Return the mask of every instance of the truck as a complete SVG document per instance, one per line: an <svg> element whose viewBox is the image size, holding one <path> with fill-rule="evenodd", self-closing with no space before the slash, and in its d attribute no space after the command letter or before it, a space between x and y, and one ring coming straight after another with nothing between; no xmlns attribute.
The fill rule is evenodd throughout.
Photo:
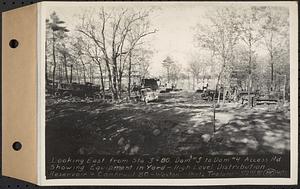
<svg viewBox="0 0 300 189"><path fill-rule="evenodd" d="M159 85L160 80L156 78L143 78L142 81L142 85L141 92L142 102L143 100L146 104L147 103L151 101L154 101L158 99L158 95Z"/></svg>
<svg viewBox="0 0 300 189"><path fill-rule="evenodd" d="M159 85L160 80L155 78L142 78L141 81L140 85L135 85L132 90L135 95L134 99L135 98L138 99L146 103L157 100L158 99L158 95Z"/></svg>

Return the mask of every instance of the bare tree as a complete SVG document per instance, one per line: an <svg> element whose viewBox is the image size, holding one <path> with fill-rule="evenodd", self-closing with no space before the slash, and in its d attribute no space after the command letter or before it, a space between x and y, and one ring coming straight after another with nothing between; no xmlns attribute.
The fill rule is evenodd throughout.
<svg viewBox="0 0 300 189"><path fill-rule="evenodd" d="M62 24L66 23L65 22L59 19L58 15L54 12L50 15L50 21L46 22L47 26L47 29L50 29L52 36L52 48L53 66L52 75L53 89L54 91L55 83L55 77L57 64L56 55L56 45L58 42L58 40L62 40L65 36L65 33L70 31L65 27L60 25Z"/></svg>
<svg viewBox="0 0 300 189"><path fill-rule="evenodd" d="M219 73L217 75L217 79L215 91L213 99L214 108L213 119L215 123L215 96L219 88L219 84L226 65L232 60L233 50L239 39L240 33L240 22L238 18L237 10L231 7L226 7L224 8L218 8L214 11L209 13L211 14L208 17L211 23L208 25L197 25L196 30L195 38L200 47L207 49L213 52L214 56L220 60L221 66ZM219 101L220 95L218 95L218 103ZM215 125L214 128L215 131Z"/></svg>
<svg viewBox="0 0 300 189"><path fill-rule="evenodd" d="M180 74L182 70L182 66L180 64L176 63L174 64L172 64L170 68L170 77L169 75L171 82L172 80L173 84L176 84L176 86L180 77Z"/></svg>
<svg viewBox="0 0 300 189"><path fill-rule="evenodd" d="M86 37L92 40L97 47L102 51L103 57L104 62L105 62L109 80L111 90L113 95L113 99L120 99L120 92L122 84L122 79L126 61L129 56L134 48L140 40L142 38L150 34L155 33L156 30L150 30L149 23L147 19L149 16L149 11L135 11L131 9L116 9L109 11L107 11L103 8L95 14L85 14L81 16L81 24L77 27L77 31L81 33ZM134 33L135 37L132 43L128 43L127 39L130 32Z"/></svg>
<svg viewBox="0 0 300 189"><path fill-rule="evenodd" d="M137 56L136 57L136 62L137 60L136 66L137 71L140 76L140 78L144 78L148 76L149 76L150 60L151 59L153 55L153 51L148 49L151 47L140 47L135 51Z"/></svg>
<svg viewBox="0 0 300 189"><path fill-rule="evenodd" d="M262 26L259 31L262 36L263 40L262 41L268 52L269 56L269 62L271 69L270 77L271 81L271 91L273 91L275 87L274 78L274 65L277 60L278 59L286 53L284 50L289 48L282 48L282 46L287 47L288 47L288 11L286 8L274 7L265 7L261 14L262 14L262 16L261 20Z"/></svg>
<svg viewBox="0 0 300 189"><path fill-rule="evenodd" d="M219 8L212 12L208 17L211 23L210 25L197 25L196 30L195 38L200 47L212 51L213 55L219 60L221 64L219 72L217 75L216 90L217 93L219 86L220 80L224 71L226 65L232 60L233 50L237 43L239 39L241 31L240 30L240 21L237 12L237 10L231 7L224 8Z"/></svg>
<svg viewBox="0 0 300 189"><path fill-rule="evenodd" d="M259 24L259 20L260 18L258 12L259 11L256 7L252 7L247 9L243 9L242 20L242 24L241 28L242 28L241 40L243 41L247 48L246 47L248 54L248 85L247 89L248 93L248 104L250 107L252 103L250 92L251 94L252 88L253 66L254 59L253 59L255 52L255 46L257 43L261 38L261 37L258 32Z"/></svg>
<svg viewBox="0 0 300 189"><path fill-rule="evenodd" d="M166 67L167 73L167 81L169 84L170 80L170 69L172 64L173 66L174 62L171 58L172 57L167 56L166 59L163 60L162 64L165 69Z"/></svg>
<svg viewBox="0 0 300 189"><path fill-rule="evenodd" d="M72 44L73 50L73 59L77 64L76 68L77 68L78 81L80 84L81 80L81 72L83 72L83 76L84 84L87 82L86 77L86 67L84 61L84 57L85 55L84 50L85 44L83 39L81 38L83 37L76 37L76 39L74 39L74 43ZM79 71L80 69L80 73L79 75Z"/></svg>
<svg viewBox="0 0 300 189"><path fill-rule="evenodd" d="M104 100L105 96L105 84L104 79L105 75L105 71L104 67L105 65L103 61L103 56L101 56L100 52L102 51L96 46L94 46L86 45L85 51L87 55L90 59L91 57L92 62L94 62L97 66L99 70L100 78L100 89L102 93L102 97Z"/></svg>
<svg viewBox="0 0 300 189"><path fill-rule="evenodd" d="M143 39L147 36L151 34L153 34L158 30L150 30L150 22L146 21L146 23L144 19L138 20L134 23L132 25L130 31L129 30L126 40L127 38L127 48L125 47L125 43L121 48L121 52L123 52L123 49L126 48L125 53L121 53L120 56L119 82L120 88L122 81L122 77L126 63L126 62L128 58L128 90L130 90L131 86L132 63L132 57L135 49L144 44L145 41ZM128 96L130 97L130 92L128 92ZM122 57L123 59L123 66L122 63Z"/></svg>
<svg viewBox="0 0 300 189"><path fill-rule="evenodd" d="M193 78L193 90L195 90L195 80L198 85L199 76L200 78L201 68L201 64L199 59L197 60L193 60L188 63L188 71L192 74Z"/></svg>
<svg viewBox="0 0 300 189"><path fill-rule="evenodd" d="M68 69L69 65L68 60L70 56L69 51L68 53L69 49L68 46L67 48L65 43L64 43L58 47L58 52L60 53L60 57L64 70L65 79L67 83L71 83L68 72Z"/></svg>

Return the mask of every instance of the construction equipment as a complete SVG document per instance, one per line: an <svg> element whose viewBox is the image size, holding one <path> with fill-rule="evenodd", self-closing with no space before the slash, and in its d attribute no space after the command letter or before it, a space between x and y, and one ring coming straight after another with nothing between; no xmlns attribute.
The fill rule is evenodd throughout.
<svg viewBox="0 0 300 189"><path fill-rule="evenodd" d="M47 93L53 94L56 96L60 96L64 97L69 96L73 96L85 98L86 97L100 98L101 96L100 90L100 86L88 82L84 84L74 83L59 83L55 82L53 86L53 84L54 83L50 82L46 84L46 89Z"/></svg>

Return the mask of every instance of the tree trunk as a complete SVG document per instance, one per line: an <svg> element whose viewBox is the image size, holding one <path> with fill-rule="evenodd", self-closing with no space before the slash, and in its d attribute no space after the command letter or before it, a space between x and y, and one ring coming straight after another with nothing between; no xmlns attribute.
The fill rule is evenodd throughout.
<svg viewBox="0 0 300 189"><path fill-rule="evenodd" d="M122 72L119 72L118 79L118 90L119 94L118 92L118 98L121 98L122 96L122 76L123 76Z"/></svg>
<svg viewBox="0 0 300 189"><path fill-rule="evenodd" d="M215 101L216 93L216 91L213 96L213 130L214 134L216 131L215 119L216 115L215 111L216 105Z"/></svg>
<svg viewBox="0 0 300 189"><path fill-rule="evenodd" d="M271 32L270 44L269 49L270 58L271 72L271 91L275 90L274 89L274 69L273 54L273 32Z"/></svg>
<svg viewBox="0 0 300 189"><path fill-rule="evenodd" d="M283 93L283 104L285 104L286 96L285 97L286 93L286 75L284 75L284 80Z"/></svg>
<svg viewBox="0 0 300 189"><path fill-rule="evenodd" d="M218 90L219 80L219 76L218 78L214 94L213 95L213 131L215 134L216 130L216 126L215 122L216 114L216 101L215 103L216 95Z"/></svg>
<svg viewBox="0 0 300 189"><path fill-rule="evenodd" d="M195 90L195 76L193 76L193 90Z"/></svg>
<svg viewBox="0 0 300 189"><path fill-rule="evenodd" d="M120 58L120 62L119 66L117 79L118 83L118 89L119 90L118 93L119 91L118 95L120 99L122 96L122 91L123 93L122 88L122 83L123 71L121 65L121 56Z"/></svg>
<svg viewBox="0 0 300 189"><path fill-rule="evenodd" d="M52 47L53 63L52 79L52 89L54 93L55 87L55 80L56 64L55 49L55 39L54 32L52 32L53 36L52 41L53 39Z"/></svg>
<svg viewBox="0 0 300 189"><path fill-rule="evenodd" d="M80 56L80 60L83 67L83 74L84 80L84 84L86 84L86 68L84 63L81 57Z"/></svg>
<svg viewBox="0 0 300 189"><path fill-rule="evenodd" d="M249 73L248 88L248 106L251 107L251 93L252 77L252 48L250 40L249 43Z"/></svg>
<svg viewBox="0 0 300 189"><path fill-rule="evenodd" d="M225 104L225 100L227 91L227 89L228 88L224 87L223 92L223 98L222 103Z"/></svg>
<svg viewBox="0 0 300 189"><path fill-rule="evenodd" d="M117 67L115 66L113 66L113 83L114 95L114 99L118 100L116 99L118 99L118 95L117 80Z"/></svg>
<svg viewBox="0 0 300 189"><path fill-rule="evenodd" d="M112 88L113 86L113 91L114 99L118 99L118 95L119 91L118 93L117 77L118 73L117 66L117 61L115 56L112 57L113 67L113 73L112 77L113 81L112 81L113 83Z"/></svg>
<svg viewBox="0 0 300 189"><path fill-rule="evenodd" d="M84 84L86 84L86 71L84 67Z"/></svg>
<svg viewBox="0 0 300 189"><path fill-rule="evenodd" d="M273 59L272 61L273 57L271 54L271 91L275 90L273 89L274 85L274 70Z"/></svg>
<svg viewBox="0 0 300 189"><path fill-rule="evenodd" d="M105 99L105 89L104 80L102 68L100 63L98 63L100 74L101 85L102 95L102 99Z"/></svg>
<svg viewBox="0 0 300 189"><path fill-rule="evenodd" d="M248 90L248 106L251 107L251 84L252 86L251 82L252 78L252 73L249 74L248 84L248 88L247 86Z"/></svg>
<svg viewBox="0 0 300 189"><path fill-rule="evenodd" d="M53 92L55 89L55 76L56 68L56 64L54 64L52 74L52 86Z"/></svg>
<svg viewBox="0 0 300 189"><path fill-rule="evenodd" d="M109 83L109 87L112 93L112 99L115 100L115 99L114 96L115 98L114 92L115 94L112 82L112 76L110 67L109 62L109 61L106 57L105 61L108 75Z"/></svg>
<svg viewBox="0 0 300 189"><path fill-rule="evenodd" d="M73 65L71 64L70 77L70 83L72 83L73 71Z"/></svg>
<svg viewBox="0 0 300 189"><path fill-rule="evenodd" d="M131 94L131 67L132 61L131 63L132 59L131 60L132 56L131 52L130 52L129 56L129 60L128 75L128 90L127 88L128 92L128 96L130 100Z"/></svg>
<svg viewBox="0 0 300 189"><path fill-rule="evenodd" d="M45 80L47 84L48 80L48 67L47 69L48 66L47 55L45 55Z"/></svg>
<svg viewBox="0 0 300 189"><path fill-rule="evenodd" d="M223 63L220 73L218 74L217 81L215 88L215 92L213 96L213 132L217 131L216 130L215 120L216 116L216 110L215 112L216 106L215 99L219 86L220 79L225 67L226 63L226 59L223 59ZM218 96L218 101L219 101L219 97ZM217 95L219 96L221 95ZM219 90L220 92L220 89Z"/></svg>
<svg viewBox="0 0 300 189"><path fill-rule="evenodd" d="M58 65L58 69L59 73L58 78L59 76L59 82L62 83L62 65Z"/></svg>
<svg viewBox="0 0 300 189"><path fill-rule="evenodd" d="M93 76L91 65L89 67L89 79L90 83L93 83L92 78L93 77L92 74Z"/></svg>
<svg viewBox="0 0 300 189"><path fill-rule="evenodd" d="M67 54L63 53L64 67L65 74L66 82L69 83L68 73L67 66L67 62L66 55Z"/></svg>
<svg viewBox="0 0 300 189"><path fill-rule="evenodd" d="M217 103L220 104L220 99L221 93L220 95L221 91L221 88L219 88L218 93L218 98Z"/></svg>
<svg viewBox="0 0 300 189"><path fill-rule="evenodd" d="M250 108L252 104L251 101L251 93L252 77L252 36L250 32L250 36L248 40L249 44L249 69L248 84L247 88L248 92L248 105Z"/></svg>
<svg viewBox="0 0 300 189"><path fill-rule="evenodd" d="M76 65L76 69L77 83L81 84L80 83L80 76L79 72L78 65Z"/></svg>

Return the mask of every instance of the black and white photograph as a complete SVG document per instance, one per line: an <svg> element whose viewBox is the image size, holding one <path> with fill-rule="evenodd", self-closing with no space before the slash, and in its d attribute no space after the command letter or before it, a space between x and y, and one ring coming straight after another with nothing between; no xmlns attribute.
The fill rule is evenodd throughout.
<svg viewBox="0 0 300 189"><path fill-rule="evenodd" d="M44 61L45 85L45 137L46 177L51 179L60 178L209 178L267 177L286 178L290 176L291 130L291 72L292 68L291 55L290 25L291 21L289 6L271 4L216 3L178 2L135 3L131 2L107 3L92 3L54 4L44 9L45 43ZM136 168L134 163L141 163Z"/></svg>

